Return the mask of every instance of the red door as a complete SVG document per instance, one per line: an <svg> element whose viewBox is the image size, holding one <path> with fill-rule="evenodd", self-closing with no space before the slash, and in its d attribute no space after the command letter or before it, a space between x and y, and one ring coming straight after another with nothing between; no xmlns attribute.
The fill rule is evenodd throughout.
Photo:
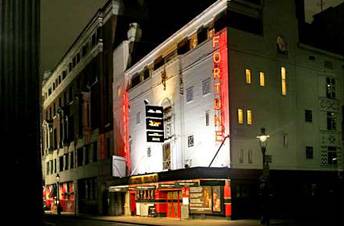
<svg viewBox="0 0 344 226"><path fill-rule="evenodd" d="M167 217L176 218L180 218L181 212L180 199L182 198L181 193L181 191L170 191L172 192L168 192L167 197Z"/></svg>
<svg viewBox="0 0 344 226"><path fill-rule="evenodd" d="M135 192L130 192L130 207L131 215L135 216L136 214L136 203L135 196Z"/></svg>

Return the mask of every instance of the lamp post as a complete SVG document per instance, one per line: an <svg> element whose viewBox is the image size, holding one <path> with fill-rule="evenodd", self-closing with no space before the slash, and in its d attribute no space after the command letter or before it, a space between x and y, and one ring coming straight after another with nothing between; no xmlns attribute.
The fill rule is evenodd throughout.
<svg viewBox="0 0 344 226"><path fill-rule="evenodd" d="M269 221L268 204L269 206L268 200L269 192L268 188L269 176L269 162L267 159L266 155L266 151L267 141L270 136L266 134L265 133L265 128L261 128L261 132L259 136L255 137L259 140L259 143L261 148L262 156L262 161L263 165L262 174L260 178L260 189L262 201L262 214L261 223L266 223L266 225L269 225Z"/></svg>
<svg viewBox="0 0 344 226"><path fill-rule="evenodd" d="M59 186L60 178L59 174L56 175L57 189L57 201L56 199L57 205L57 214L60 215L60 205L59 190Z"/></svg>

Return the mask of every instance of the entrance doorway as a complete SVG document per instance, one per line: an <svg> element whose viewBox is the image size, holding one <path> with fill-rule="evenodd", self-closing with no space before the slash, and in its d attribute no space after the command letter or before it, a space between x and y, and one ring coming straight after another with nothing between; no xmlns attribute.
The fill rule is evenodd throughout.
<svg viewBox="0 0 344 226"><path fill-rule="evenodd" d="M175 190L177 191L169 191L167 194L167 217L176 218L180 218L181 216L181 202L180 200L182 197L181 191Z"/></svg>

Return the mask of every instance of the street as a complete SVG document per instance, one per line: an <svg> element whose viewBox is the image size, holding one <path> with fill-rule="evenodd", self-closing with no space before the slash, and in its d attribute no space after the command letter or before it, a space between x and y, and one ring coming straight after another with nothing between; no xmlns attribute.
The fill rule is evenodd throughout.
<svg viewBox="0 0 344 226"><path fill-rule="evenodd" d="M54 216L45 215L44 217L44 221L46 226L131 226L136 224L128 224L115 222L99 220L95 219L83 219L74 217Z"/></svg>

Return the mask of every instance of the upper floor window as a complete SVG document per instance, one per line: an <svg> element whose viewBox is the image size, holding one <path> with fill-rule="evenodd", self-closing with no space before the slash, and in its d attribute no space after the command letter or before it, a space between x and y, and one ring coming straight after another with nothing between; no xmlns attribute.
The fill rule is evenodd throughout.
<svg viewBox="0 0 344 226"><path fill-rule="evenodd" d="M210 122L210 118L209 111L206 111L205 114L205 120L206 126L209 126Z"/></svg>
<svg viewBox="0 0 344 226"><path fill-rule="evenodd" d="M252 111L251 110L247 110L247 123L248 125L252 125L253 120L252 117Z"/></svg>
<svg viewBox="0 0 344 226"><path fill-rule="evenodd" d="M132 77L131 82L131 88L135 87L137 85L141 82L141 78L140 74L136 74Z"/></svg>
<svg viewBox="0 0 344 226"><path fill-rule="evenodd" d="M336 114L333 112L327 112L327 129L330 130L336 130Z"/></svg>
<svg viewBox="0 0 344 226"><path fill-rule="evenodd" d="M281 67L281 92L284 97L287 93L287 89L286 74L286 69L285 67Z"/></svg>
<svg viewBox="0 0 344 226"><path fill-rule="evenodd" d="M327 77L326 80L326 97L329 98L334 99L336 96L335 81L335 80L336 79Z"/></svg>
<svg viewBox="0 0 344 226"><path fill-rule="evenodd" d="M205 95L209 93L210 93L210 78L208 78L202 81L202 94Z"/></svg>
<svg viewBox="0 0 344 226"><path fill-rule="evenodd" d="M305 110L305 121L308 122L312 122L312 111L310 110Z"/></svg>
<svg viewBox="0 0 344 226"><path fill-rule="evenodd" d="M259 82L260 86L263 86L261 87L265 86L265 73L263 72L259 72Z"/></svg>
<svg viewBox="0 0 344 226"><path fill-rule="evenodd" d="M246 81L247 84L251 84L252 82L252 70L250 69L245 69L245 73Z"/></svg>
<svg viewBox="0 0 344 226"><path fill-rule="evenodd" d="M313 159L313 147L311 146L306 146L306 159Z"/></svg>
<svg viewBox="0 0 344 226"><path fill-rule="evenodd" d="M242 109L238 109L238 124L243 124L243 110Z"/></svg>
<svg viewBox="0 0 344 226"><path fill-rule="evenodd" d="M189 102L193 100L193 87L190 87L186 89L186 102Z"/></svg>
<svg viewBox="0 0 344 226"><path fill-rule="evenodd" d="M328 165L336 165L337 163L337 148L333 146L328 146Z"/></svg>

